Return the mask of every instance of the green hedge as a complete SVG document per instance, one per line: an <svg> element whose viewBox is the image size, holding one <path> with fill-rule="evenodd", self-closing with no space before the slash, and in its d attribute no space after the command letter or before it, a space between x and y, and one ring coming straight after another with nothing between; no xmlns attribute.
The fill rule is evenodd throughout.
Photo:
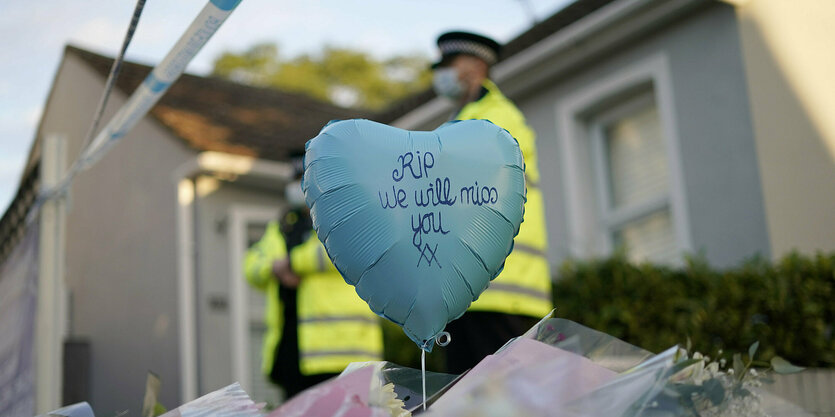
<svg viewBox="0 0 835 417"><path fill-rule="evenodd" d="M814 256L788 255L775 264L759 259L749 260L739 267L725 270L713 270L703 261L691 258L683 268L673 269L649 264L633 265L621 255L602 260L565 262L559 271L554 290L557 314L655 352L690 339L694 350L714 356L720 348L728 355L734 352L746 352L749 345L759 339L762 359L777 354L798 365L817 367L834 367L835 360L835 253L820 253Z"/></svg>
<svg viewBox="0 0 835 417"><path fill-rule="evenodd" d="M797 365L835 368L835 253L806 256L791 254L774 264L762 259L753 259L736 268L716 271L700 259L689 259L685 267L674 269L648 264L632 265L621 254L602 260L565 262L557 273L554 302L558 315L607 333L654 352L691 340L694 350L713 356L721 349L729 360L732 353L745 352L754 341L760 341L759 358L768 359L776 353ZM420 351L396 325L386 322L384 327L386 359L405 366L420 368ZM443 371L445 349L437 347L427 358L427 370Z"/></svg>

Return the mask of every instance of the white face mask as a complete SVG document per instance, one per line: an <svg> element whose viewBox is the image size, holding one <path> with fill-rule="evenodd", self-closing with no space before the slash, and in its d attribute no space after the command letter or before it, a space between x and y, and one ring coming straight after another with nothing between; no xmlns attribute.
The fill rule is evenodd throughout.
<svg viewBox="0 0 835 417"><path fill-rule="evenodd" d="M464 90L462 83L458 79L458 74L455 68L451 67L442 68L436 69L433 74L433 86L434 90L438 95L456 100L460 97Z"/></svg>
<svg viewBox="0 0 835 417"><path fill-rule="evenodd" d="M292 207L300 207L305 206L305 197L301 185L301 181L295 181L288 183L285 187L285 198L288 204Z"/></svg>

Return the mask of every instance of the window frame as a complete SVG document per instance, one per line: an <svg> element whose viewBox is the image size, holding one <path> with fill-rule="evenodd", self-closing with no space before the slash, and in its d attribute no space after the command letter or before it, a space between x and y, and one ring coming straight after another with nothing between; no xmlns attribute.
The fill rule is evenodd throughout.
<svg viewBox="0 0 835 417"><path fill-rule="evenodd" d="M556 104L557 139L561 156L561 173L565 194L569 252L572 257L583 258L611 255L614 249L612 231L615 225L622 225L669 205L678 253L692 252L692 243L687 212L687 199L681 164L680 143L675 115L672 85L668 60L665 54L660 53L623 67L587 83L559 99ZM666 198L659 197L644 205L625 208L608 214L609 201L606 172L601 172L605 161L602 126L601 120L609 120L629 110L632 99L639 103L643 94L651 94L657 108L666 149L669 173L669 189Z"/></svg>
<svg viewBox="0 0 835 417"><path fill-rule="evenodd" d="M668 188L664 193L649 198L644 201L617 208L613 203L612 192L614 188L611 179L611 162L607 156L607 138L604 130L613 123L631 115L649 106L654 106L658 111L658 104L655 100L652 91L643 91L633 96L628 98L617 104L612 108L599 113L590 120L588 127L591 143L592 168L594 172L595 184L598 202L597 207L601 223L599 240L603 243L603 250L609 254L616 249L616 245L614 235L617 230L631 223L662 210L670 210L670 192ZM659 123L663 124L659 113Z"/></svg>

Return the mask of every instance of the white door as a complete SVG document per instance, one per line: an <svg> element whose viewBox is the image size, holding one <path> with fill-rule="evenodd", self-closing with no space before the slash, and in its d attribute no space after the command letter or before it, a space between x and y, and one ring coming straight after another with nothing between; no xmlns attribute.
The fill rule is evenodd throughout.
<svg viewBox="0 0 835 417"><path fill-rule="evenodd" d="M230 258L230 309L232 372L234 377L255 402L267 402L275 404L280 397L280 391L268 381L261 371L261 354L263 335L266 329L264 322L265 294L250 287L243 274L243 264L246 250L261 238L269 222L278 218L280 209L276 207L234 205L230 208L229 219L229 247L231 251Z"/></svg>

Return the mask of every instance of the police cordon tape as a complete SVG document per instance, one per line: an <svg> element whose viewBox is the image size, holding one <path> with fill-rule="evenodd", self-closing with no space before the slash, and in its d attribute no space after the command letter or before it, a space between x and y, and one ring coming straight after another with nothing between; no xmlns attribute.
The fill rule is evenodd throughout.
<svg viewBox="0 0 835 417"><path fill-rule="evenodd" d="M194 57L224 22L242 0L210 0L165 57L151 72L129 98L128 100L84 150L65 175L53 188L42 191L39 197L40 202L66 193L75 175L96 163L107 151L127 134L156 103L173 83L177 80Z"/></svg>

